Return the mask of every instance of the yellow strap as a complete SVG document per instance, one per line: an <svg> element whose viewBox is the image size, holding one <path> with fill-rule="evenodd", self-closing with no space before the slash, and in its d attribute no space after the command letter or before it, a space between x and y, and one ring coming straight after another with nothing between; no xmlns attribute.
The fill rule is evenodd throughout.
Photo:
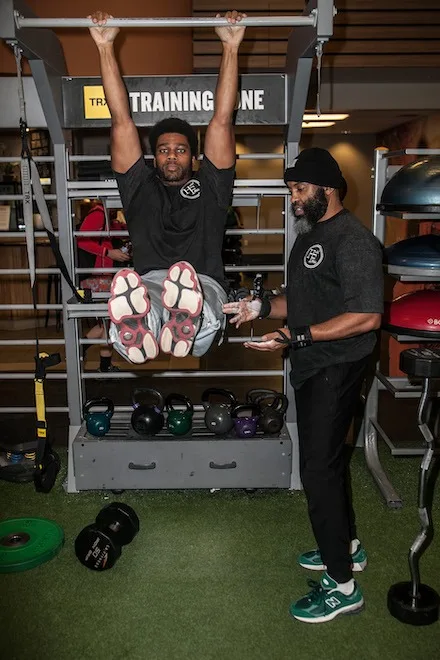
<svg viewBox="0 0 440 660"><path fill-rule="evenodd" d="M35 386L35 391L36 413L38 422L44 422L46 425L46 415L45 402L43 381L39 379L34 380ZM37 436L41 438L46 438L46 428L41 428L37 427Z"/></svg>

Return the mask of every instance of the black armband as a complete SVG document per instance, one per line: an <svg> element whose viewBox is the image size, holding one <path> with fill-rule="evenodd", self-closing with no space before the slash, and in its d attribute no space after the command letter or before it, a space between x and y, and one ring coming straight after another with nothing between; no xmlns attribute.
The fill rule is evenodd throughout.
<svg viewBox="0 0 440 660"><path fill-rule="evenodd" d="M293 328L291 331L291 340L290 345L294 350L305 347L309 346L313 343L312 334L311 336L310 326L302 326L304 327Z"/></svg>
<svg viewBox="0 0 440 660"><path fill-rule="evenodd" d="M264 296L261 300L261 309L258 318L261 319L267 318L270 315L271 311L271 303L269 298Z"/></svg>

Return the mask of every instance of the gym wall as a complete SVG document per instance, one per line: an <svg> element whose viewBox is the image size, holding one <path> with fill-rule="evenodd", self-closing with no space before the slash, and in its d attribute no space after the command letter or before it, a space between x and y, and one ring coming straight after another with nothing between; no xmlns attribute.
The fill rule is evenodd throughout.
<svg viewBox="0 0 440 660"><path fill-rule="evenodd" d="M163 28L159 30L135 29L126 29L118 42L120 66L124 75L153 75L192 74L192 30ZM26 4L39 17L85 17L97 9L97 4L104 10L116 16L161 17L190 16L192 12L192 0L167 0L166 4L150 0L126 0L122 3L115 0L104 0L100 4L89 0L63 0L26 0ZM99 75L99 64L95 46L87 29L77 30L62 29L56 30L64 51L69 76L90 76ZM16 70L14 57L10 48L1 41L0 46L0 75L14 74ZM30 69L25 62L24 71L25 75L30 75Z"/></svg>

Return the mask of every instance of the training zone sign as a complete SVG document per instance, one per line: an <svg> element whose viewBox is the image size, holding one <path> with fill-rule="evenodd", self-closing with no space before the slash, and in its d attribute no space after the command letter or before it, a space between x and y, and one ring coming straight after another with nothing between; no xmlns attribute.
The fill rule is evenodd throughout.
<svg viewBox="0 0 440 660"><path fill-rule="evenodd" d="M196 75L184 77L178 76L165 77L159 76L137 77L125 77L124 81L127 89L133 121L139 126L150 126L164 118L171 116L177 116L195 125L207 125L213 115L215 90L217 79L217 75ZM283 125L287 123L286 102L286 77L281 74L248 74L240 77L236 108L237 110L235 123L243 125ZM100 78L63 78L64 128L102 127L110 126L110 116Z"/></svg>

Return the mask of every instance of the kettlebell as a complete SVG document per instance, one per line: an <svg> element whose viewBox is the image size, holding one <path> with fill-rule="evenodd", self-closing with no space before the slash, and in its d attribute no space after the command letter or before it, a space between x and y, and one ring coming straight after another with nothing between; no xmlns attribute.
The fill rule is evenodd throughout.
<svg viewBox="0 0 440 660"><path fill-rule="evenodd" d="M110 421L114 413L114 404L109 398L99 398L97 399L92 399L86 402L83 407L83 416L86 423L87 430L92 436L102 437L110 430ZM98 412L90 412L93 407L102 407L107 406L107 410Z"/></svg>
<svg viewBox="0 0 440 660"><path fill-rule="evenodd" d="M151 388L136 388L132 394L132 402L134 409L131 418L131 423L135 432L141 435L153 436L160 432L164 424L164 414L163 416L164 400L163 396L158 390ZM150 400L150 403L139 403L139 394L143 400Z"/></svg>
<svg viewBox="0 0 440 660"><path fill-rule="evenodd" d="M247 392L247 399L253 402L260 406L261 412L259 424L264 433L271 434L276 434L280 432L284 423L284 415L288 406L288 398L283 394L272 390L257 389ZM266 400L271 400L271 402L264 404Z"/></svg>
<svg viewBox="0 0 440 660"><path fill-rule="evenodd" d="M215 388L209 388L202 393L202 404L205 410L205 424L208 429L217 435L221 435L225 434L233 428L234 423L231 415L231 411L237 404L235 395L230 390ZM227 400L227 402L217 403L211 403L210 399L213 395L220 396Z"/></svg>
<svg viewBox="0 0 440 660"><path fill-rule="evenodd" d="M260 407L256 404L248 403L246 404L241 404L234 407L231 413L237 437L244 438L254 437L257 431L258 422L260 415ZM250 413L250 415L240 415L245 412Z"/></svg>
<svg viewBox="0 0 440 660"><path fill-rule="evenodd" d="M167 417L166 424L169 431L174 435L185 435L191 429L194 410L193 405L189 398L184 395L175 393L170 393L165 400L165 408L167 412ZM182 410L176 409L172 404L176 402L182 403L186 406L186 410Z"/></svg>

